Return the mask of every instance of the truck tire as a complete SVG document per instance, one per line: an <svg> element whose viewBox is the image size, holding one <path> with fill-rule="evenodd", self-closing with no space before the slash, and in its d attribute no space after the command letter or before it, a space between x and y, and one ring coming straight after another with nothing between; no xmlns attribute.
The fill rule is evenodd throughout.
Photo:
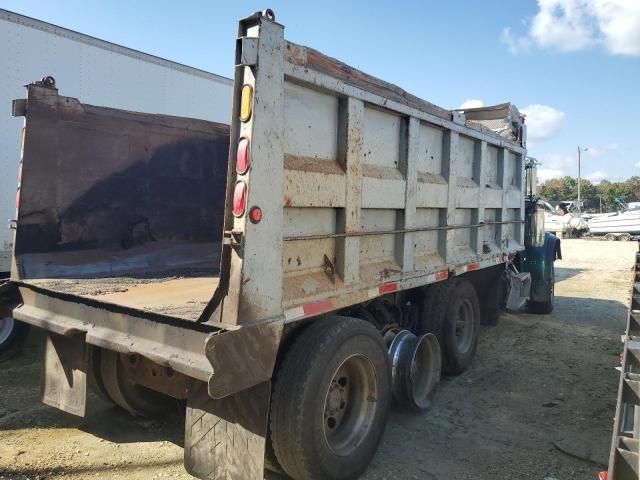
<svg viewBox="0 0 640 480"><path fill-rule="evenodd" d="M422 334L431 333L435 334L442 347L443 325L446 314L446 306L448 303L454 283L453 281L445 281L429 285L424 291L421 308L420 329L418 334Z"/></svg>
<svg viewBox="0 0 640 480"><path fill-rule="evenodd" d="M479 303L475 289L469 281L462 279L456 279L433 285L428 288L424 304L421 322L421 333L435 333L441 345L443 357L442 370L445 375L458 375L464 372L471 364L476 351L479 334L481 313Z"/></svg>
<svg viewBox="0 0 640 480"><path fill-rule="evenodd" d="M10 316L7 316L0 318L0 361L5 361L15 356L20 352L29 332L29 325L14 319Z"/></svg>
<svg viewBox="0 0 640 480"><path fill-rule="evenodd" d="M455 281L455 285L451 290L451 295L446 308L446 315L443 325L443 369L446 375L459 375L468 369L474 358L479 337L480 321L480 310L479 303L475 289L469 281L463 279Z"/></svg>
<svg viewBox="0 0 640 480"><path fill-rule="evenodd" d="M545 298L541 301L529 301L528 306L530 312L536 314L548 314L552 312L554 307L555 291L555 270L553 262L548 262L545 271L545 276L548 283L548 287L545 291Z"/></svg>
<svg viewBox="0 0 640 480"><path fill-rule="evenodd" d="M389 358L380 332L366 321L348 317L334 316L316 321L304 330L291 346L277 372L272 395L270 422L270 434L273 450L279 463L287 474L295 479L345 479L356 478L365 470L377 448L385 428L391 402L391 375Z"/></svg>
<svg viewBox="0 0 640 480"><path fill-rule="evenodd" d="M156 417L169 412L175 407L176 401L168 396L132 382L125 376L125 369L121 366L124 356L110 350L100 349L98 356L99 369L94 369L95 380L98 388L97 393L101 396L107 395L114 404L136 416L145 417Z"/></svg>

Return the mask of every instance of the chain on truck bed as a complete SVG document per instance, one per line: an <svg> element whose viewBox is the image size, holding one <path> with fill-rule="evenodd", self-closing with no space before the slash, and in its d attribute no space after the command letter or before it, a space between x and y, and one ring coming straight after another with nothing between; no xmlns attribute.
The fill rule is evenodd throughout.
<svg viewBox="0 0 640 480"><path fill-rule="evenodd" d="M638 480L639 476L640 442L640 250L636 256L627 325L623 338L624 342L624 347L622 355L621 371L614 424L613 436L609 461L608 480Z"/></svg>

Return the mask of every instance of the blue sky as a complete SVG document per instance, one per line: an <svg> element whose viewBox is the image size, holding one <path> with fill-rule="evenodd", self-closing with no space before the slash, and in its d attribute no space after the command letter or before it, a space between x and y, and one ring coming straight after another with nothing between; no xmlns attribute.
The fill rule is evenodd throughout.
<svg viewBox="0 0 640 480"><path fill-rule="evenodd" d="M481 100L485 105L511 100L529 115L529 154L542 160L542 177L577 174L577 145L590 148L583 158L583 177L621 179L640 174L640 151L637 132L640 101L640 0L536 0L509 2L487 0L366 2L324 0L318 3L295 1L185 1L61 0L54 2L31 0L0 0L0 7L136 49L226 76L232 75L237 19L268 6L274 9L288 39L315 48L446 108L456 108L468 100Z"/></svg>

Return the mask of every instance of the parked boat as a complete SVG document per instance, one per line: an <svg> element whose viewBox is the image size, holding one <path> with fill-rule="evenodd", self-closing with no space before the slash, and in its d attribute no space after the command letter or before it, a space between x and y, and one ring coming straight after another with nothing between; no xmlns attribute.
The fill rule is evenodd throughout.
<svg viewBox="0 0 640 480"><path fill-rule="evenodd" d="M610 233L621 233L633 235L640 234L640 208L629 208L627 204L617 199L615 199L620 209L618 212L607 214L592 218L588 223L590 232L595 235L604 235Z"/></svg>

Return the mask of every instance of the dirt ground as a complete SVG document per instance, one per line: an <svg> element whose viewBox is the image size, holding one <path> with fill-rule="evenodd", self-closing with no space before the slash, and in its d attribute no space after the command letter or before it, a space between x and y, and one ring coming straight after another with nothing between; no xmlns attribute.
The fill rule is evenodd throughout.
<svg viewBox="0 0 640 480"><path fill-rule="evenodd" d="M382 444L364 478L372 480L395 479L455 480L460 479L534 479L543 480L594 479L607 462L618 376L615 370L621 348L620 335L624 328L636 243L565 240L563 246L564 259L556 264L556 307L552 315L504 314L496 328L483 328L474 367L461 376L443 380L431 410L422 416L394 410ZM188 479L182 465L182 417L177 407L174 418L164 421L137 420L91 396L89 416L83 420L57 411L38 402L40 365L38 341L34 336L22 356L0 366L0 479L82 479L89 478L142 480L161 478Z"/></svg>

